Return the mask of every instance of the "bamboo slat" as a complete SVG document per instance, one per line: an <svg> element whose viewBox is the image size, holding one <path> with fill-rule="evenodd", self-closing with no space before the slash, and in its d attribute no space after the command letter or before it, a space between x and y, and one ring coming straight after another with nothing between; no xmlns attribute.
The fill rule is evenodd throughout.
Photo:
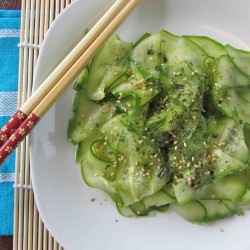
<svg viewBox="0 0 250 250"><path fill-rule="evenodd" d="M50 234L45 227L39 215L34 199L32 187L32 181L30 176L29 151L29 136L19 147L16 151L16 164L14 203L14 226L13 249L16 250L41 250L50 250L63 249ZM22 0L22 12L21 16L19 62L18 89L18 107L20 107L27 99L31 94L33 79L34 75L33 75L39 54L39 49L48 30L53 21L60 12L70 4L71 0Z"/></svg>

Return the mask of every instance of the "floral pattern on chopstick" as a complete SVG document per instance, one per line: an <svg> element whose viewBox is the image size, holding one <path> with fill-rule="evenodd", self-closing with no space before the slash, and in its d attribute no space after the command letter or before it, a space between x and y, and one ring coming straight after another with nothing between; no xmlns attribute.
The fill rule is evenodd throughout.
<svg viewBox="0 0 250 250"><path fill-rule="evenodd" d="M24 137L28 135L35 125L38 123L39 119L35 114L30 114L32 115L29 115L17 129L11 134L9 134L9 137L1 147L0 150L0 165L5 161L7 157L11 154L13 150L15 150L24 138ZM23 115L22 118L23 120Z"/></svg>
<svg viewBox="0 0 250 250"><path fill-rule="evenodd" d="M27 115L21 111L19 109L10 119L7 123L8 124L4 125L0 131L0 146L2 146L7 140L10 136L20 125L27 117Z"/></svg>

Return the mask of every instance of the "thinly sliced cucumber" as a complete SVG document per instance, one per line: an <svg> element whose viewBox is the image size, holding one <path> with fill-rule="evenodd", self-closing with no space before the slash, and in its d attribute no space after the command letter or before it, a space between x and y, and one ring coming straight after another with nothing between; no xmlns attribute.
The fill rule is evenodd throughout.
<svg viewBox="0 0 250 250"><path fill-rule="evenodd" d="M242 125L238 124L232 119L225 117L221 118L212 118L209 123L209 132L211 135L209 141L210 144L213 145L214 151L219 151L215 155L220 158L221 161L223 161L223 157L224 156L220 157L221 151L228 155L226 158L230 156L236 160L242 161L242 164L247 162L249 157L249 150L247 146ZM231 168L234 168L233 164L231 164ZM230 164L230 161L227 162Z"/></svg>
<svg viewBox="0 0 250 250"><path fill-rule="evenodd" d="M186 37L194 42L202 48L206 53L209 56L216 58L216 59L223 55L227 55L227 51L223 45L212 39L208 37L202 36L186 36Z"/></svg>
<svg viewBox="0 0 250 250"><path fill-rule="evenodd" d="M183 205L182 205L175 203L173 203L169 206L173 209L185 219L193 223L201 223L206 219L207 213L205 208L200 202L196 201L191 201L187 203Z"/></svg>
<svg viewBox="0 0 250 250"><path fill-rule="evenodd" d="M217 200L200 200L199 202L205 207L206 211L206 217L204 221L205 222L210 222L225 218L233 214L233 212L222 203L224 202Z"/></svg>
<svg viewBox="0 0 250 250"><path fill-rule="evenodd" d="M128 62L128 58L130 54L132 47L131 43L124 42L120 40L118 36L114 35L109 40L102 49L93 60L91 65L87 87L87 93L89 98L93 100L102 100L105 96L105 90L111 86L115 82L127 71L129 66Z"/></svg>
<svg viewBox="0 0 250 250"><path fill-rule="evenodd" d="M164 192L162 191L160 191L150 196L144 197L142 200L142 201L146 208L153 207L161 207L161 206L169 204L175 201L175 199Z"/></svg>
<svg viewBox="0 0 250 250"><path fill-rule="evenodd" d="M130 205L129 206L130 209L138 216L143 216L148 215L148 214L151 210L151 209L146 207L143 202L139 201L139 202L134 203Z"/></svg>
<svg viewBox="0 0 250 250"><path fill-rule="evenodd" d="M144 79L152 79L159 80L161 72L160 73L159 68L161 64L161 36L160 32L150 36L140 42L133 50L131 54L131 67L132 69L135 73L137 80Z"/></svg>
<svg viewBox="0 0 250 250"><path fill-rule="evenodd" d="M249 150L250 150L250 124L246 124L246 122L243 126L243 130L244 138L246 144Z"/></svg>
<svg viewBox="0 0 250 250"><path fill-rule="evenodd" d="M68 133L68 138L73 144L77 144L92 134L99 130L100 127L108 120L112 117L115 112L115 107L111 103L107 103L103 105L98 104L92 101L87 97L85 88L77 92L74 101L77 105L75 103L74 116L69 120Z"/></svg>
<svg viewBox="0 0 250 250"><path fill-rule="evenodd" d="M84 158L81 164L81 168L82 176L87 185L88 185L91 187L100 189L107 193L112 195L116 193L115 184L114 182L107 180L103 174L104 173L99 170L95 169L95 166L86 158ZM101 162L101 165L99 165L99 169L105 169L106 165L104 162Z"/></svg>
<svg viewBox="0 0 250 250"><path fill-rule="evenodd" d="M232 60L239 69L246 74L250 76L250 52L248 51L240 50L233 47L229 45L226 45L225 48L227 51Z"/></svg>
<svg viewBox="0 0 250 250"><path fill-rule="evenodd" d="M95 141L103 138L101 134L99 133L94 133L92 134L82 141L77 145L76 158L76 162L80 164L86 155L89 149L90 149L90 145Z"/></svg>
<svg viewBox="0 0 250 250"><path fill-rule="evenodd" d="M250 76L246 75L236 68L229 56L223 56L218 59L215 76L215 83L213 91L213 96L216 104L218 108L228 116L240 123L250 123L250 111L249 107L250 103Z"/></svg>
<svg viewBox="0 0 250 250"><path fill-rule="evenodd" d="M189 39L188 38L176 36L164 30L160 31L161 37L161 52L166 56L167 60L167 64L165 65L166 67L174 65L178 65L181 62L185 62L190 63L195 71L205 70L205 68L204 61L207 55L203 49L195 43Z"/></svg>
<svg viewBox="0 0 250 250"><path fill-rule="evenodd" d="M112 89L112 94L119 98L119 102L124 102L127 107L128 110L132 108L137 108L144 105L152 100L160 91L159 83L154 82L140 81L131 81L129 82L125 82L121 84L115 88Z"/></svg>
<svg viewBox="0 0 250 250"><path fill-rule="evenodd" d="M231 212L240 216L241 215L243 215L243 211L242 208L240 208L238 204L235 202L224 200L222 202Z"/></svg>
<svg viewBox="0 0 250 250"><path fill-rule="evenodd" d="M157 176L161 167L161 157L156 149L152 146L148 140L147 140L134 129L127 127L126 122L128 118L124 115L120 115L107 122L101 129L101 131L108 142L118 153L118 159L119 165L118 172L116 176L116 188L121 200L122 200L124 207L139 201L145 197L153 194L160 190L167 182L167 176L161 179Z"/></svg>
<svg viewBox="0 0 250 250"><path fill-rule="evenodd" d="M136 217L137 215L129 206L123 207L117 206L117 208L120 214L125 217Z"/></svg>
<svg viewBox="0 0 250 250"><path fill-rule="evenodd" d="M205 199L206 200L211 200L215 199L219 200L240 201L242 196L243 196L247 189L246 181L244 172L240 174L236 175L227 176L219 180L216 180L212 183L205 185L204 186L200 188L195 190L194 199L199 200Z"/></svg>
<svg viewBox="0 0 250 250"><path fill-rule="evenodd" d="M83 178L88 185L95 188L101 189L111 195L117 194L116 193L116 183L117 165L112 162L105 159L101 159L101 157L97 157L96 154L93 149L89 146L86 152L81 153L84 155L83 159L81 163L81 169ZM92 144L96 142L93 137L91 142L89 141L90 145L94 145ZM109 151L112 151L112 148L109 148ZM107 144L106 148L110 147ZM102 150L101 148L100 151Z"/></svg>
<svg viewBox="0 0 250 250"><path fill-rule="evenodd" d="M194 189L190 187L187 183L185 179L179 179L178 182L179 183L173 184L174 193L178 203L180 204L184 204L188 202L193 199L194 193Z"/></svg>
<svg viewBox="0 0 250 250"><path fill-rule="evenodd" d="M215 149L212 154L216 159L215 170L214 168L215 173L215 177L220 178L233 173L234 172L250 168L248 164L241 161L236 158L234 158L229 155L225 153L220 149Z"/></svg>
<svg viewBox="0 0 250 250"><path fill-rule="evenodd" d="M145 216L154 211L165 211L170 207L191 223L206 223L227 217L234 214L241 215L244 208L250 208L250 117L250 52L239 50L228 45L224 46L207 37L193 36L176 36L166 31L161 31L153 35L146 34L134 44L121 41L119 37L115 35L109 40L75 81L73 88L77 91L73 105L74 117L69 121L68 138L74 144L78 144L76 160L81 166L83 179L90 186L107 192L114 201L120 213L127 217Z"/></svg>

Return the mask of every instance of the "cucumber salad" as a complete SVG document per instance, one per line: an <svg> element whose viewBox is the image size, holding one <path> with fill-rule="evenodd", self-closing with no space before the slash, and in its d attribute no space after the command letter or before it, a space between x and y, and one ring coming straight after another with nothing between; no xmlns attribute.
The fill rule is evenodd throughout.
<svg viewBox="0 0 250 250"><path fill-rule="evenodd" d="M145 216L154 211L164 212L174 210L191 223L207 223L234 215L242 215L244 210L250 208L250 65L250 52L237 49L229 45L225 46L207 37L195 36L177 36L163 30L155 34L145 34L135 43L123 42L117 35L113 35L77 78L73 86L76 92L73 102L73 117L69 120L68 133L69 141L77 146L76 161L80 164L83 179L89 186L103 190L112 198L121 214L127 217Z"/></svg>

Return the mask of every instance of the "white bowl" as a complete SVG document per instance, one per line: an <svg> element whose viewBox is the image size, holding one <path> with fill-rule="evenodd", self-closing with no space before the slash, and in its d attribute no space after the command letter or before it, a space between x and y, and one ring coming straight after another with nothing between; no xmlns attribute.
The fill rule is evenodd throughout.
<svg viewBox="0 0 250 250"><path fill-rule="evenodd" d="M75 149L67 140L67 130L68 120L71 116L71 103L74 94L70 87L49 111L33 131L31 141L31 172L35 197L40 214L46 226L52 234L66 249L73 250L83 249L90 250L100 249L105 250L143 250L149 250L153 249L162 250L168 249L207 250L245 250L250 249L250 214L240 217L236 216L207 226L192 225L181 218L173 212L143 218L131 219L122 217L118 212L113 202L102 191L93 189L86 186L81 177L80 166L75 164L74 155ZM192 34L207 35L223 43L229 43L237 47L249 50L250 40L249 26L250 22L250 1L246 0L231 1L221 0L141 0L138 6L123 24L118 31L122 39L133 42L145 32L155 32L164 29L176 34ZM53 69L82 37L86 27L90 27L105 9L114 1L110 0L78 0L65 10L54 22L46 37L41 50L35 76L35 89ZM91 202L91 198L95 198L95 202Z"/></svg>

